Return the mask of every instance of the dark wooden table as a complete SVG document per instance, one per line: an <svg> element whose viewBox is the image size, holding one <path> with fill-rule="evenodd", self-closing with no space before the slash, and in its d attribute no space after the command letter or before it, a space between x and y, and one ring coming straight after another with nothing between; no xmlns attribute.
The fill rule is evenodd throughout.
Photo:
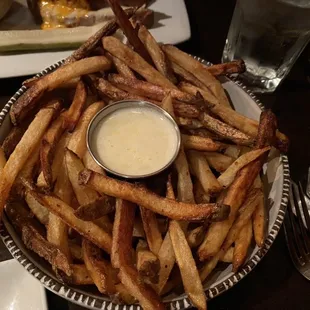
<svg viewBox="0 0 310 310"><path fill-rule="evenodd" d="M293 268L285 242L284 234L282 229L274 244L266 256L255 269L255 270L233 288L219 297L209 302L209 309L223 310L237 309L241 310L256 309L262 310L309 309L310 305L310 284ZM305 175L310 163L310 123L309 119L310 113L310 85L309 81L310 51L310 46L308 46L295 65L290 74L274 94L258 96L266 107L270 108L277 114L280 129L290 137L291 143L289 155L292 179L300 179ZM197 0L187 0L186 2L191 24L192 36L190 40L180 45L183 50L190 53L204 58L214 63L219 62L236 0L219 0L215 1ZM0 81L0 96L10 96L17 90L20 84L25 78L4 79ZM83 309L71 304L47 291L49 309L69 310Z"/></svg>

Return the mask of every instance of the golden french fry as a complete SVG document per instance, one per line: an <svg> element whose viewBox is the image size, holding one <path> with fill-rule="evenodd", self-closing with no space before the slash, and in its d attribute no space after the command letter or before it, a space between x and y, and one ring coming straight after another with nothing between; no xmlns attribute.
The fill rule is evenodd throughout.
<svg viewBox="0 0 310 310"><path fill-rule="evenodd" d="M176 121L178 125L185 128L186 129L199 129L203 127L203 125L198 120L189 118L181 117L176 117ZM195 135L195 133L192 134Z"/></svg>
<svg viewBox="0 0 310 310"><path fill-rule="evenodd" d="M110 61L106 57L102 56L95 56L93 57L85 58L70 64L64 65L60 67L56 70L49 74L44 76L40 79L30 88L22 95L18 99L14 105L12 105L10 112L11 119L14 124L20 123L36 105L37 102L44 92L52 90L56 88L64 82L80 76L100 71L109 69L111 65Z"/></svg>
<svg viewBox="0 0 310 310"><path fill-rule="evenodd" d="M160 267L159 259L157 257L154 253L149 250L146 242L140 239L136 249L136 253L137 269L139 273L144 279L147 282L151 284L153 283L154 284L158 283L158 274Z"/></svg>
<svg viewBox="0 0 310 310"><path fill-rule="evenodd" d="M199 274L201 282L204 282L206 279L211 273L215 268L216 267L219 260L223 252L221 251L220 251L215 255L211 258L211 259L207 261L203 267L199 270Z"/></svg>
<svg viewBox="0 0 310 310"><path fill-rule="evenodd" d="M179 224L175 221L171 221L169 227L169 233L173 247L177 263L180 269L183 284L185 291L188 295L193 305L199 309L206 309L206 298L201 281L200 281L198 272L195 261L194 261L191 250L187 242L186 238L182 229Z"/></svg>
<svg viewBox="0 0 310 310"><path fill-rule="evenodd" d="M110 196L121 198L143 206L156 213L178 220L204 220L208 218L211 220L221 220L227 217L230 209L228 205L216 204L198 204L184 203L161 197L150 191L140 186L101 175L87 169L84 169L80 174L79 180L80 184L88 186L96 190L96 191L104 193Z"/></svg>
<svg viewBox="0 0 310 310"><path fill-rule="evenodd" d="M127 78L134 79L136 78L134 74L130 68L124 62L118 58L107 52L106 55L107 58L111 60L119 74Z"/></svg>
<svg viewBox="0 0 310 310"><path fill-rule="evenodd" d="M144 230L147 242L150 249L155 255L157 255L159 251L163 241L156 216L157 215L153 212L145 208L140 206L140 212Z"/></svg>
<svg viewBox="0 0 310 310"><path fill-rule="evenodd" d="M197 180L194 185L194 192L195 202L198 203L206 203L210 202L210 195L206 194L206 193L200 182L200 181Z"/></svg>
<svg viewBox="0 0 310 310"><path fill-rule="evenodd" d="M229 102L227 98L224 90L220 82L208 71L206 66L186 53L171 45L164 45L162 48L170 60L170 61L174 62L178 64L186 70L190 72L199 80L203 83L206 90L210 89L214 96L216 96L221 104L225 105L229 105Z"/></svg>
<svg viewBox="0 0 310 310"><path fill-rule="evenodd" d="M182 142L185 149L197 150L198 151L208 151L212 152L215 151L219 151L222 147L223 146L219 143L214 141L209 138L205 138L203 137L190 135L182 134Z"/></svg>
<svg viewBox="0 0 310 310"><path fill-rule="evenodd" d="M226 155L234 159L237 159L238 158L241 151L241 147L236 145L228 145L225 150L224 153Z"/></svg>
<svg viewBox="0 0 310 310"><path fill-rule="evenodd" d="M83 237L82 245L82 249L85 265L90 275L96 286L101 293L110 295L116 293L116 289L113 277L111 270L113 268L109 266L109 262L105 261L102 257L100 249L89 241Z"/></svg>
<svg viewBox="0 0 310 310"><path fill-rule="evenodd" d="M266 152L270 150L270 147L266 147L261 149L253 150L241 156L230 166L217 178L218 182L225 188L229 187L235 178L235 177L240 169L241 169L251 162L255 160L259 157Z"/></svg>
<svg viewBox="0 0 310 310"><path fill-rule="evenodd" d="M84 264L71 264L72 274L70 277L64 276L66 275L61 275L61 277L66 283L74 285L94 285L94 282L90 276L90 275Z"/></svg>
<svg viewBox="0 0 310 310"><path fill-rule="evenodd" d="M230 157L220 153L214 152L204 152L204 156L205 156L210 166L216 170L216 171L224 173L223 172L225 171L231 166L234 161L234 159Z"/></svg>
<svg viewBox="0 0 310 310"><path fill-rule="evenodd" d="M111 253L112 241L111 235L92 222L86 222L81 220L74 216L74 209L58 198L50 195L42 194L36 191L32 191L33 196L35 196L39 203L46 207L49 211L61 218L66 224L74 229L81 235L91 241L99 247L106 251L107 253Z"/></svg>
<svg viewBox="0 0 310 310"><path fill-rule="evenodd" d="M81 246L72 240L69 240L69 246L70 254L74 260L76 260L82 262L84 261L82 250Z"/></svg>
<svg viewBox="0 0 310 310"><path fill-rule="evenodd" d="M83 158L87 150L86 141L86 135L88 126L90 122L97 112L103 108L105 104L102 100L98 102L94 103L87 108L84 112L80 118L78 123L75 129L72 134L67 147L73 152L78 155L79 158Z"/></svg>
<svg viewBox="0 0 310 310"><path fill-rule="evenodd" d="M25 194L25 200L29 208L35 216L43 225L47 225L49 221L49 211L42 205L32 196L30 191L27 190Z"/></svg>
<svg viewBox="0 0 310 310"><path fill-rule="evenodd" d="M246 259L251 242L253 234L252 227L252 221L248 221L248 223L243 227L235 241L235 245L233 259L233 271L236 272L242 266Z"/></svg>
<svg viewBox="0 0 310 310"><path fill-rule="evenodd" d="M243 73L246 69L246 67L244 62L241 58L240 60L237 60L225 63L218 64L207 67L208 71L213 75L216 76L223 75L227 75L237 73Z"/></svg>
<svg viewBox="0 0 310 310"><path fill-rule="evenodd" d="M207 233L204 241L199 248L198 253L200 260L204 260L216 255L219 251L237 215L238 210L245 200L248 192L266 160L268 153L265 154L253 162L241 169L231 186L229 188L223 201L223 203L231 206L230 214L228 218L220 223L212 223ZM261 116L259 134L256 140L256 148L262 148L268 146L273 142L277 125L275 115L269 110L267 110L262 112Z"/></svg>
<svg viewBox="0 0 310 310"><path fill-rule="evenodd" d="M85 151L87 152L85 153L82 160L85 167L86 168L94 171L98 173L105 174L105 172L102 167L97 164L91 155L89 151Z"/></svg>
<svg viewBox="0 0 310 310"><path fill-rule="evenodd" d="M152 59L155 65L155 66L160 73L167 78L175 85L177 81L170 67L165 55L158 44L154 37L152 35L144 25L140 24L139 26L138 35L140 39L143 43Z"/></svg>
<svg viewBox="0 0 310 310"><path fill-rule="evenodd" d="M234 248L232 245L224 254L220 259L222 262L228 263L232 263L233 261Z"/></svg>
<svg viewBox="0 0 310 310"><path fill-rule="evenodd" d="M205 236L206 228L207 227L201 226L197 226L199 227L195 228L188 232L187 237L187 241L190 248L197 248L203 241Z"/></svg>
<svg viewBox="0 0 310 310"><path fill-rule="evenodd" d="M188 153L190 165L192 171L195 176L196 176L204 190L207 195L213 195L221 191L222 187L217 180L211 170L205 157L202 153L195 151L189 151Z"/></svg>
<svg viewBox="0 0 310 310"><path fill-rule="evenodd" d="M20 141L11 155L3 169L1 174L0 187L0 216L10 192L12 186L18 174L29 157L33 152L38 143L42 137L50 122L60 106L56 105L54 106L49 106L39 111L35 118L31 123Z"/></svg>
<svg viewBox="0 0 310 310"><path fill-rule="evenodd" d="M124 44L116 38L112 37L104 37L102 40L104 49L111 53L114 56L120 59L128 65L132 69L138 73L142 76L148 81L157 85L164 86L162 87L176 88L176 86L172 83L165 77L148 63L138 54L129 47Z"/></svg>
<svg viewBox="0 0 310 310"><path fill-rule="evenodd" d="M267 227L267 212L264 200L264 196L260 195L258 204L255 211L254 210L253 219L253 229L255 241L258 246L261 247L264 245Z"/></svg>

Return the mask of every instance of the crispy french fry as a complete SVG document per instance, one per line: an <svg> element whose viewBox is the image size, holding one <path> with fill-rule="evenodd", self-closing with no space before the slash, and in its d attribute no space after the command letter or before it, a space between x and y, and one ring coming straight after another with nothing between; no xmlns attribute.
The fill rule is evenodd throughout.
<svg viewBox="0 0 310 310"><path fill-rule="evenodd" d="M52 171L52 183L54 183L55 182L60 170L62 166L62 162L64 157L65 150L70 138L71 137L69 133L64 133L60 139L56 146L55 153L51 169ZM42 171L39 175L37 182L37 186L46 188L49 186L48 185L44 177L43 173Z"/></svg>
<svg viewBox="0 0 310 310"><path fill-rule="evenodd" d="M61 275L61 278L67 283L74 285L93 285L94 283L89 273L84 264L71 264L72 274L70 277L67 277L63 275Z"/></svg>
<svg viewBox="0 0 310 310"><path fill-rule="evenodd" d="M126 78L120 75L114 74L109 74L109 80L112 84L121 89L128 92L136 95L150 98L154 100L162 100L170 92L172 98L184 102L189 103L193 103L198 100L193 96L187 93L181 91L177 89L160 86L144 81L136 79L137 78L132 79Z"/></svg>
<svg viewBox="0 0 310 310"><path fill-rule="evenodd" d="M47 225L49 220L49 211L34 198L29 191L26 191L25 196L25 200L29 208L36 217L43 225Z"/></svg>
<svg viewBox="0 0 310 310"><path fill-rule="evenodd" d="M155 213L145 208L140 206L140 212L144 230L147 242L150 249L155 255L157 255L160 249L161 245L163 241L159 228L157 219Z"/></svg>
<svg viewBox="0 0 310 310"><path fill-rule="evenodd" d="M203 127L203 124L199 121L197 119L199 126L199 128L189 129L189 132L193 135L202 137L209 138L215 141L224 141L224 139L218 135L210 131L205 128L201 128ZM202 127L200 127L201 124Z"/></svg>
<svg viewBox="0 0 310 310"><path fill-rule="evenodd" d="M241 58L240 60L237 60L225 63L218 64L207 67L207 69L211 74L215 76L224 75L228 75L238 73L243 73L246 69L246 67L244 62Z"/></svg>
<svg viewBox="0 0 310 310"><path fill-rule="evenodd" d="M197 226L199 227L195 228L188 232L186 239L190 248L196 248L201 244L204 239L206 230L206 227L202 226Z"/></svg>
<svg viewBox="0 0 310 310"><path fill-rule="evenodd" d="M78 178L79 174L79 172L83 170L85 168L78 156L68 149L67 149L65 153L65 161L68 173L68 176L70 181L72 185L73 190L80 205L85 205L94 204L97 200L101 198L99 194L99 193L92 189L79 184Z"/></svg>
<svg viewBox="0 0 310 310"><path fill-rule="evenodd" d="M113 234L111 256L111 263L114 268L120 268L124 264L132 264L132 258L130 254L132 251L131 243L133 231L135 210L135 206L129 202L118 198L116 201L116 209L114 222L113 229Z"/></svg>
<svg viewBox="0 0 310 310"><path fill-rule="evenodd" d="M83 262L84 260L81 246L72 240L69 240L69 246L70 254L74 260L79 260L77 261Z"/></svg>
<svg viewBox="0 0 310 310"><path fill-rule="evenodd" d="M195 202L198 203L209 203L210 201L210 195L207 194L201 184L200 181L197 180L194 185L194 192Z"/></svg>
<svg viewBox="0 0 310 310"><path fill-rule="evenodd" d="M262 156L239 171L237 176L232 184L229 188L225 197L223 203L231 206L229 218L220 223L212 223L207 233L204 241L199 248L198 253L200 260L204 260L216 255L219 251L236 217L238 210L245 200L248 192L261 169L269 153L264 153ZM277 125L275 116L269 109L261 113L261 116L259 134L256 141L256 148L262 148L268 146L273 142Z"/></svg>
<svg viewBox="0 0 310 310"><path fill-rule="evenodd" d="M140 39L143 43L147 50L153 61L155 66L160 73L166 77L175 85L177 81L170 67L165 55L158 44L154 37L152 35L144 25L140 24L139 27L138 31L138 35Z"/></svg>
<svg viewBox="0 0 310 310"><path fill-rule="evenodd" d="M234 161L234 159L228 156L224 155L220 153L214 152L204 152L204 156L205 156L210 166L219 172L223 172L227 170L232 164Z"/></svg>
<svg viewBox="0 0 310 310"><path fill-rule="evenodd" d="M205 263L205 265L199 270L199 274L201 282L204 282L206 279L211 273L215 268L216 267L219 260L223 252L221 251L218 252L218 253Z"/></svg>
<svg viewBox="0 0 310 310"><path fill-rule="evenodd" d="M2 144L2 148L4 152L6 158L8 159L11 154L14 150L17 144L18 144L22 137L26 129L27 128L22 127L14 126L13 127L8 135L7 135Z"/></svg>
<svg viewBox="0 0 310 310"><path fill-rule="evenodd" d="M209 152L215 151L219 151L222 147L223 146L219 143L214 141L209 138L202 138L204 137L190 135L182 134L182 142L185 149L188 149L202 151L211 151Z"/></svg>
<svg viewBox="0 0 310 310"><path fill-rule="evenodd" d="M33 196L35 196L39 203L46 207L49 211L61 218L66 224L74 229L81 235L91 241L99 247L106 251L107 253L111 253L112 240L111 236L97 225L91 222L86 222L79 219L74 216L74 209L58 198L50 195L42 194L37 191L32 191Z"/></svg>
<svg viewBox="0 0 310 310"><path fill-rule="evenodd" d="M136 78L134 74L130 68L121 60L118 58L114 56L109 53L106 53L107 58L110 59L112 63L113 63L119 74L126 78L134 79Z"/></svg>
<svg viewBox="0 0 310 310"><path fill-rule="evenodd" d="M254 141L254 139L246 134L217 119L214 118L206 113L201 113L203 114L200 114L199 118L201 122L207 129L223 138L231 141L237 144L238 145L252 145Z"/></svg>
<svg viewBox="0 0 310 310"><path fill-rule="evenodd" d="M86 134L88 126L90 122L97 112L103 108L105 104L104 102L100 101L95 103L94 103L87 108L82 115L74 131L68 144L68 149L69 149L79 156L79 158L83 158L87 150L86 141Z"/></svg>
<svg viewBox="0 0 310 310"><path fill-rule="evenodd" d="M173 247L176 258L177 263L180 269L183 284L185 291L188 295L193 305L199 309L206 309L206 297L200 280L195 261L194 261L191 250L188 244L185 236L183 231L178 222L171 220L169 228L169 233Z"/></svg>
<svg viewBox="0 0 310 310"><path fill-rule="evenodd" d="M187 129L198 129L203 127L203 125L198 120L189 118L181 117L176 117L176 121L178 124L178 125Z"/></svg>
<svg viewBox="0 0 310 310"><path fill-rule="evenodd" d="M91 155L89 151L86 151L86 152L83 157L83 160L82 160L85 167L98 173L105 174L105 173L101 166L98 165L95 161Z"/></svg>
<svg viewBox="0 0 310 310"><path fill-rule="evenodd" d="M21 96L18 99L14 105L13 104L10 113L11 119L14 124L20 123L36 105L36 104L44 92L52 90L56 88L64 82L80 76L103 70L107 70L111 67L111 63L106 57L102 56L95 56L93 57L85 58L70 64L65 65L59 68L53 72L47 75L38 80L35 85L30 88Z"/></svg>
<svg viewBox="0 0 310 310"><path fill-rule="evenodd" d="M248 221L248 223L243 227L235 241L235 245L233 259L233 271L236 272L242 266L246 259L251 242L253 234L252 227L252 221Z"/></svg>
<svg viewBox="0 0 310 310"><path fill-rule="evenodd" d="M225 149L224 154L232 158L237 159L239 156L241 149L241 147L236 145L230 145Z"/></svg>
<svg viewBox="0 0 310 310"><path fill-rule="evenodd" d="M235 178L239 170L246 166L246 165L260 157L261 155L270 150L270 147L265 147L265 148L254 150L247 153L241 156L218 177L218 182L225 188L229 187Z"/></svg>
<svg viewBox="0 0 310 310"><path fill-rule="evenodd" d="M85 205L81 205L78 209L74 211L75 216L85 221L93 221L102 217L114 211L115 207L115 199L111 197L105 196L104 197L100 197L96 200Z"/></svg>
<svg viewBox="0 0 310 310"><path fill-rule="evenodd" d="M208 92L203 91L196 87L187 83L186 84L182 83L180 89L189 93L189 94L196 95L198 91L205 99L205 103L212 113L216 115L226 123L231 126L236 128L253 138L257 136L258 132L259 124L256 120L252 120L230 108L220 104L216 101L212 101ZM289 139L284 134L277 130L276 135L276 140L274 144L280 151L287 152L289 145Z"/></svg>
<svg viewBox="0 0 310 310"><path fill-rule="evenodd" d="M82 249L85 265L90 275L96 286L101 293L110 295L116 293L116 290L114 281L113 276L111 272L112 267L109 267L109 263L102 258L101 251L97 246L93 244L89 241L83 237L82 245Z"/></svg>
<svg viewBox="0 0 310 310"><path fill-rule="evenodd" d="M188 154L191 169L194 175L197 177L201 184L204 190L207 195L213 195L221 191L222 187L215 177L211 170L205 157L202 153L195 151L189 151Z"/></svg>
<svg viewBox="0 0 310 310"><path fill-rule="evenodd" d="M55 104L55 106L52 105L41 110L29 126L22 138L11 155L4 168L1 174L0 187L0 213L1 215L5 204L10 192L12 186L18 174L27 160L34 150L36 146L42 137L50 122L55 114L59 108L59 106Z"/></svg>
<svg viewBox="0 0 310 310"><path fill-rule="evenodd" d="M159 260L155 254L149 250L147 245L145 241L141 240L140 239L136 249L136 255L137 267L139 274L143 277L145 281L155 284L158 283L158 274L160 267L160 265Z"/></svg>
<svg viewBox="0 0 310 310"><path fill-rule="evenodd" d="M186 70L190 72L199 80L203 83L206 90L210 89L211 91L218 99L223 105L229 105L229 102L227 98L224 90L219 81L208 71L206 66L186 53L171 45L164 45L162 48L170 60L170 61L178 63L182 67Z"/></svg>
<svg viewBox="0 0 310 310"><path fill-rule="evenodd" d="M163 198L148 190L139 186L98 174L85 168L80 174L79 180L81 185L86 185L98 191L114 197L118 197L143 206L156 213L178 220L204 220L208 218L211 220L221 220L226 217L229 212L229 206L219 204L193 204L174 201L169 199Z"/></svg>
<svg viewBox="0 0 310 310"><path fill-rule="evenodd" d="M186 70L178 64L176 62L170 61L171 66L175 74L182 78L184 80L198 87L203 88L204 86L204 84L191 73Z"/></svg>
<svg viewBox="0 0 310 310"><path fill-rule="evenodd" d="M255 241L258 246L261 247L264 245L267 227L267 211L265 206L264 197L263 195L260 195L258 204L255 211L254 210L253 219L253 229Z"/></svg>
<svg viewBox="0 0 310 310"><path fill-rule="evenodd" d="M116 38L112 37L104 37L102 40L104 49L111 53L114 56L120 59L128 65L132 69L138 73L145 78L148 82L165 87L174 88L176 89L176 86L172 83L165 77L155 69L148 63L139 55L131 49Z"/></svg>

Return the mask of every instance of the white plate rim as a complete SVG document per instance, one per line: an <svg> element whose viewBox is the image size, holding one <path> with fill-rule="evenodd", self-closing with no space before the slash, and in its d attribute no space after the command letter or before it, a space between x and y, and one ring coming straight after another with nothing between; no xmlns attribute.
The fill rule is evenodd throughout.
<svg viewBox="0 0 310 310"><path fill-rule="evenodd" d="M133 310L143 310L138 304L132 305L124 305L116 304L106 297L99 298L87 292L84 292L80 289L74 288L59 282L36 266L26 253L25 249L21 250L7 230L10 225L4 213L3 220L0 224L0 236L3 242L15 259L24 266L28 272L40 281L47 289L71 302L90 309ZM206 289L207 300L210 300L228 290L236 284L252 271L265 255L268 251L276 238L283 222L289 197L290 179L290 174L288 158L285 154L280 154L280 163L283 167L283 185L280 205L278 213L262 248L260 248L254 256L247 261L243 267L239 271L213 287ZM190 299L184 294L170 301L166 301L166 305L171 309L184 309L192 307ZM4 107L0 113L0 128L13 103L28 89L23 85L8 102ZM249 90L236 78L229 79L242 89L258 106L262 110L264 110L264 106L256 96ZM45 75L62 65L64 59L52 65L36 75L38 77ZM201 58L193 56L196 59L208 65L212 64Z"/></svg>

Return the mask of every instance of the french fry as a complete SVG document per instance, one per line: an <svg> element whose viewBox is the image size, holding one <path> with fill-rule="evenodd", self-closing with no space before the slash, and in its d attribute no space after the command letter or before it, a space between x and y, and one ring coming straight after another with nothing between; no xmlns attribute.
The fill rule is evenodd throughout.
<svg viewBox="0 0 310 310"><path fill-rule="evenodd" d="M197 136L208 138L209 138L215 141L224 141L224 139L218 135L210 131L205 128L203 128L203 124L199 121L197 119L198 123L196 122L194 123L199 124L199 128L189 129L190 134Z"/></svg>
<svg viewBox="0 0 310 310"><path fill-rule="evenodd" d="M98 173L105 174L105 173L102 167L97 164L91 155L89 151L85 151L87 152L85 153L82 160L85 167Z"/></svg>
<svg viewBox="0 0 310 310"><path fill-rule="evenodd" d="M258 204L255 211L254 210L253 219L253 229L255 241L258 246L261 247L264 245L267 227L267 211L265 206L264 197L263 195L260 195Z"/></svg>
<svg viewBox="0 0 310 310"><path fill-rule="evenodd" d="M194 261L191 250L187 242L186 238L182 229L179 224L175 221L171 221L169 228L169 233L173 247L177 263L180 269L183 284L185 291L188 295L193 305L199 309L206 309L206 297L200 280L195 261Z"/></svg>
<svg viewBox="0 0 310 310"><path fill-rule="evenodd" d="M237 73L241 73L245 72L246 68L244 61L241 59L239 60L237 60L225 63L218 64L207 67L207 69L213 76L228 75Z"/></svg>
<svg viewBox="0 0 310 310"><path fill-rule="evenodd" d="M94 222L94 223L105 231L110 234L112 234L113 226L113 225L109 219L108 217L104 216L100 218L92 221Z"/></svg>
<svg viewBox="0 0 310 310"><path fill-rule="evenodd" d="M84 261L82 250L81 246L73 241L71 240L69 240L69 246L70 254L74 260L76 260L82 262Z"/></svg>
<svg viewBox="0 0 310 310"><path fill-rule="evenodd" d="M4 152L6 158L8 159L11 154L14 150L17 144L18 144L22 137L26 129L22 127L14 126L13 126L9 134L7 135L2 144L2 148Z"/></svg>
<svg viewBox="0 0 310 310"><path fill-rule="evenodd" d="M133 231L135 210L135 206L129 202L118 198L116 201L116 209L114 222L113 229L113 234L111 256L111 263L114 268L120 268L124 264L132 264L132 256L129 254L133 252L132 251L131 243Z"/></svg>
<svg viewBox="0 0 310 310"><path fill-rule="evenodd" d="M212 140L208 138L202 138L204 137L190 135L182 134L182 142L185 149L188 149L200 151L208 151L212 152L213 151L217 151L221 150L222 146L221 144Z"/></svg>
<svg viewBox="0 0 310 310"><path fill-rule="evenodd" d="M71 259L69 247L68 234L68 226L63 222L61 218L51 212L49 215L49 219L47 227L47 240L58 247L66 256L69 260ZM62 167L60 170L57 179L54 191L55 195L56 195L67 204L71 205L72 198L73 194L73 190L69 180L68 173L66 167L64 157L63 159Z"/></svg>
<svg viewBox="0 0 310 310"><path fill-rule="evenodd" d="M133 237L140 238L146 239L145 238L145 234L141 218L140 217L136 217L134 223L133 233Z"/></svg>
<svg viewBox="0 0 310 310"><path fill-rule="evenodd" d="M265 147L265 148L254 150L244 154L241 156L218 177L218 182L225 188L229 187L235 178L239 170L246 166L246 165L260 157L261 155L270 150L270 147Z"/></svg>
<svg viewBox="0 0 310 310"><path fill-rule="evenodd" d="M201 244L204 239L206 230L206 227L202 226L197 226L199 227L195 228L188 232L186 239L190 248L196 248Z"/></svg>
<svg viewBox="0 0 310 310"><path fill-rule="evenodd" d="M130 68L121 60L114 56L109 53L106 53L106 57L111 60L119 74L125 78L134 79L136 78L134 74Z"/></svg>
<svg viewBox="0 0 310 310"><path fill-rule="evenodd" d="M54 183L59 173L60 168L61 169L64 156L65 150L70 138L71 137L69 133L64 133L57 144L55 150L54 157L51 169L52 173L52 183ZM37 182L37 186L39 187L48 188L48 185L45 179L42 170L38 177Z"/></svg>
<svg viewBox="0 0 310 310"><path fill-rule="evenodd" d="M216 170L216 171L224 173L223 172L225 171L231 166L234 161L234 159L230 157L220 153L214 152L204 152L204 156L205 156L210 166Z"/></svg>
<svg viewBox="0 0 310 310"><path fill-rule="evenodd" d="M103 108L105 104L104 102L100 101L95 103L94 103L87 108L84 112L80 118L78 123L72 135L67 147L73 152L78 155L79 158L83 158L87 150L86 141L86 134L88 126L90 122L97 112Z"/></svg>
<svg viewBox="0 0 310 310"><path fill-rule="evenodd" d="M133 296L129 294L126 288L122 283L119 283L115 285L117 292L118 297L120 298L120 302L122 302L129 305L135 304L137 301Z"/></svg>
<svg viewBox="0 0 310 310"><path fill-rule="evenodd" d="M227 98L224 90L220 82L215 78L212 75L207 69L207 67L200 62L189 55L183 52L177 48L171 45L163 45L162 48L170 60L170 61L178 63L182 67L186 70L190 72L199 80L203 83L206 90L210 89L212 93L216 96L221 104L229 106L229 102Z"/></svg>
<svg viewBox="0 0 310 310"><path fill-rule="evenodd" d="M46 207L49 211L61 218L66 224L74 229L81 235L91 241L99 247L106 251L107 253L111 253L112 241L111 236L97 225L91 222L86 222L79 219L74 216L74 209L58 198L53 196L40 193L37 191L32 191L33 196L35 196L39 203Z"/></svg>
<svg viewBox="0 0 310 310"><path fill-rule="evenodd" d="M159 86L148 82L136 79L136 78L132 79L126 78L120 75L114 74L110 74L108 79L112 84L121 89L130 93L140 96L147 97L154 100L163 100L166 95L170 92L172 98L183 102L190 103L194 103L197 99L193 96L187 93L181 91L177 89Z"/></svg>
<svg viewBox="0 0 310 310"><path fill-rule="evenodd" d="M79 184L78 178L79 172L83 170L84 166L80 159L79 160L78 156L68 149L67 149L65 153L65 161L68 173L68 176L70 181L72 185L73 190L80 205L84 205L95 204L93 203L100 199L100 200L99 204L101 201L99 193L92 189Z"/></svg>
<svg viewBox="0 0 310 310"><path fill-rule="evenodd" d="M101 175L87 169L84 169L80 174L79 178L80 184L88 186L99 192L104 193L110 196L121 198L143 206L156 213L178 220L204 220L208 218L211 220L221 220L227 217L229 210L229 206L218 204L197 204L183 203L160 197L154 193L140 186L111 178L106 176Z"/></svg>
<svg viewBox="0 0 310 310"><path fill-rule="evenodd" d="M200 113L199 119L201 122L207 129L223 138L231 141L237 144L238 145L244 145L248 146L253 144L254 140L253 138L219 120L214 118L206 113L202 113L201 115Z"/></svg>
<svg viewBox="0 0 310 310"><path fill-rule="evenodd" d="M93 221L102 217L114 211L115 207L115 199L111 197L106 196L102 197L101 197L90 203L85 205L81 205L78 209L74 211L75 216L85 221Z"/></svg>
<svg viewBox="0 0 310 310"><path fill-rule="evenodd" d="M223 202L224 204L228 204L232 207L228 218L220 223L212 223L207 233L204 241L199 248L198 253L200 260L204 260L216 255L219 251L236 217L238 210L245 200L248 192L266 160L268 153L264 153L261 157L240 170L237 176L232 184L229 188ZM256 148L262 148L270 145L274 141L275 133L277 125L275 116L269 109L261 113L261 116L259 134L256 140Z"/></svg>
<svg viewBox="0 0 310 310"><path fill-rule="evenodd" d="M106 57L102 56L94 56L77 61L63 66L54 71L38 80L35 85L30 88L22 95L18 99L14 105L12 105L10 112L11 119L14 125L20 123L36 105L36 104L44 92L52 90L56 88L64 82L80 76L100 71L109 69L111 65L110 61Z"/></svg>
<svg viewBox="0 0 310 310"><path fill-rule="evenodd" d="M210 195L207 194L201 184L200 181L197 180L194 185L194 192L195 202L198 203L209 203L210 201Z"/></svg>
<svg viewBox="0 0 310 310"><path fill-rule="evenodd" d="M252 221L248 221L248 223L243 227L235 241L235 245L233 259L233 272L237 272L240 267L241 266L242 266L246 259L251 242L253 234L252 229Z"/></svg>
<svg viewBox="0 0 310 310"><path fill-rule="evenodd" d="M241 147L236 145L231 145L227 146L227 147L224 152L224 155L226 155L234 159L237 159L239 156L241 149Z"/></svg>
<svg viewBox="0 0 310 310"><path fill-rule="evenodd" d="M180 85L180 89L189 93L189 94L196 95L198 91L203 97L208 108L213 114L217 116L229 125L238 129L242 132L254 138L256 137L258 133L259 123L255 120L250 119L243 115L230 108L220 104L216 101L212 101L212 96L211 99L209 93L202 90L194 86L187 83L183 83ZM284 134L277 130L276 133L276 140L274 144L280 151L287 152L289 145L289 140Z"/></svg>
<svg viewBox="0 0 310 310"><path fill-rule="evenodd" d="M70 277L64 276L66 275L61 275L62 280L67 283L73 285L94 285L94 282L91 277L89 273L84 264L71 264L72 274Z"/></svg>
<svg viewBox="0 0 310 310"><path fill-rule="evenodd" d="M191 73L186 70L178 64L176 62L170 61L170 64L175 74L180 77L184 80L200 88L204 88L204 84L199 80Z"/></svg>
<svg viewBox="0 0 310 310"><path fill-rule="evenodd" d="M145 208L140 206L140 212L144 230L147 242L150 249L155 255L157 255L160 249L161 245L163 241L159 228L157 219L155 213Z"/></svg>
<svg viewBox="0 0 310 310"><path fill-rule="evenodd" d="M111 53L114 56L120 59L128 65L132 69L138 73L145 78L148 82L165 87L171 88L175 88L177 87L155 69L148 63L139 55L131 49L116 38L112 37L104 37L102 40L104 49Z"/></svg>
<svg viewBox="0 0 310 310"><path fill-rule="evenodd" d="M31 192L27 191L26 190L25 196L25 200L29 208L36 217L43 225L47 225L49 220L49 212L45 207L38 203L38 202L31 194Z"/></svg>
<svg viewBox="0 0 310 310"><path fill-rule="evenodd" d="M181 117L176 117L176 121L178 124L178 125L187 129L198 129L203 127L203 125L198 120L189 118Z"/></svg>
<svg viewBox="0 0 310 310"><path fill-rule="evenodd" d="M211 196L221 191L222 187L212 172L205 157L202 153L195 151L189 151L188 156L190 164L191 169L194 175L196 176L204 190L207 195L211 195Z"/></svg>
<svg viewBox="0 0 310 310"><path fill-rule="evenodd" d="M85 265L91 277L94 282L100 293L111 295L116 293L116 290L114 281L113 276L111 272L112 267L109 267L109 263L102 258L101 251L100 249L89 241L83 237L82 245L82 249Z"/></svg>
<svg viewBox="0 0 310 310"><path fill-rule="evenodd" d="M218 253L205 263L205 265L199 270L199 274L201 282L203 283L206 279L211 273L215 268L217 265L218 261L219 261L221 256L223 252L221 251L218 252Z"/></svg>
<svg viewBox="0 0 310 310"><path fill-rule="evenodd" d="M157 257L154 253L149 250L147 244L143 240L139 240L139 242L136 249L136 253L137 269L139 273L144 279L146 281L151 284L153 283L154 284L158 283L158 274L160 267L159 259Z"/></svg>
<svg viewBox="0 0 310 310"><path fill-rule="evenodd" d="M138 35L140 39L143 43L152 59L155 66L160 73L167 78L175 85L177 81L169 64L164 53L163 52L155 39L145 26L141 24L139 24Z"/></svg>
<svg viewBox="0 0 310 310"><path fill-rule="evenodd" d="M2 171L0 183L0 216L10 192L12 186L18 174L27 160L34 150L36 146L42 137L50 122L57 111L58 111L59 107L56 103L55 106L51 105L39 111L35 118L29 126L22 138L11 155Z"/></svg>

